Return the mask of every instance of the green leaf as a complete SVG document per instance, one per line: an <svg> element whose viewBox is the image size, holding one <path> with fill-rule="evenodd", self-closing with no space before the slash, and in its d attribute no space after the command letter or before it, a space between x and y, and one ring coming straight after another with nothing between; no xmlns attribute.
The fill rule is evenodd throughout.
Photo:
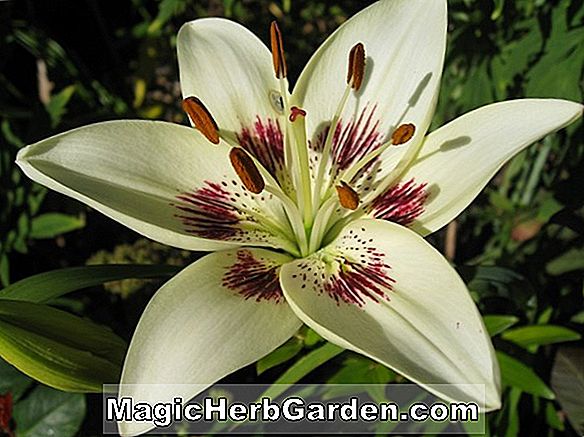
<svg viewBox="0 0 584 437"><path fill-rule="evenodd" d="M504 385L514 387L520 389L525 392L551 400L555 398L554 394L550 388L527 366L520 361L502 352L498 351L496 353L500 367L502 381Z"/></svg>
<svg viewBox="0 0 584 437"><path fill-rule="evenodd" d="M575 323L584 324L584 311L580 311L580 312L571 317L570 321Z"/></svg>
<svg viewBox="0 0 584 437"><path fill-rule="evenodd" d="M8 257L6 254L1 254L0 257L0 284L7 286L10 282L10 265Z"/></svg>
<svg viewBox="0 0 584 437"><path fill-rule="evenodd" d="M551 275L557 276L569 272L584 269L584 249L579 249L573 248L547 263L546 268L546 272Z"/></svg>
<svg viewBox="0 0 584 437"><path fill-rule="evenodd" d="M486 315L482 317L488 332L491 337L501 333L518 322L519 318L515 316L501 315Z"/></svg>
<svg viewBox="0 0 584 437"><path fill-rule="evenodd" d="M15 283L0 291L0 299L20 300L38 303L42 303L76 290L101 284L106 282L132 278L146 279L173 276L182 268L176 266L164 265L141 265L121 264L119 265L95 265L54 270L29 277Z"/></svg>
<svg viewBox="0 0 584 437"><path fill-rule="evenodd" d="M51 119L51 123L52 127L56 127L60 122L63 116L66 112L66 107L69 101L73 95L75 91L75 85L71 85L66 87L57 94L52 96L51 100L47 103L45 107Z"/></svg>
<svg viewBox="0 0 584 437"><path fill-rule="evenodd" d="M360 355L350 355L344 361L340 369L330 377L327 381L328 386L325 398L330 399L346 395L347 396L359 392L366 392L377 402L387 402L384 385L395 380L396 374L385 366ZM355 385L361 388L356 392L355 386L343 387L348 384Z"/></svg>
<svg viewBox="0 0 584 437"><path fill-rule="evenodd" d="M559 416L559 413L552 402L546 402L546 409L545 411L547 424L552 428L560 431L564 431L565 429L564 423L562 421Z"/></svg>
<svg viewBox="0 0 584 437"><path fill-rule="evenodd" d="M86 413L85 395L60 392L47 387L39 386L24 400L16 404L14 408L14 418L16 425L16 437L44 437L48 436L69 437L76 435L80 428Z"/></svg>
<svg viewBox="0 0 584 437"><path fill-rule="evenodd" d="M2 359L0 359L0 395L6 394L7 392L11 393L15 402L17 401L33 382L33 381L14 367Z"/></svg>
<svg viewBox="0 0 584 437"><path fill-rule="evenodd" d="M557 394L558 401L571 424L580 436L584 434L584 368L582 364L584 361L584 348L561 347L557 352L552 370L551 384Z"/></svg>
<svg viewBox="0 0 584 437"><path fill-rule="evenodd" d="M46 213L33 218L31 224L31 228L30 237L36 239L55 238L53 237L85 227L85 218L59 213Z"/></svg>
<svg viewBox="0 0 584 437"><path fill-rule="evenodd" d="M292 384L296 383L315 369L332 359L345 350L331 343L328 343L312 351L300 359L296 362L273 383L259 398L266 397L274 399L287 390L286 384Z"/></svg>
<svg viewBox="0 0 584 437"><path fill-rule="evenodd" d="M492 13L490 18L494 21L498 19L501 15L505 4L505 0L494 0L494 9Z"/></svg>
<svg viewBox="0 0 584 437"><path fill-rule="evenodd" d="M309 347L309 348L314 346L319 343L324 341L324 340L317 332L310 328L308 328L305 335L304 342L305 346Z"/></svg>
<svg viewBox="0 0 584 437"><path fill-rule="evenodd" d="M298 354L303 349L303 341L299 338L295 336L283 345L261 359L256 364L256 371L258 375L262 374L264 372L289 360Z"/></svg>
<svg viewBox="0 0 584 437"><path fill-rule="evenodd" d="M580 340L581 336L577 332L561 326L551 325L531 325L533 326L528 326L511 329L503 333L501 337L518 345L525 348L568 341Z"/></svg>
<svg viewBox="0 0 584 437"><path fill-rule="evenodd" d="M551 33L546 41L544 54L533 67L528 70L526 75L527 83L525 90L526 95L536 95L540 97L550 97L576 100L581 97L581 92L579 80L584 62L584 50L582 50L582 41L584 37L584 27L570 24L572 22L582 22L582 13L574 15L569 1L564 1L553 9L550 29Z"/></svg>
<svg viewBox="0 0 584 437"><path fill-rule="evenodd" d="M361 356L349 356L342 364L341 368L330 377L327 381L328 384L385 384L395 378L395 373L386 367L368 358Z"/></svg>
<svg viewBox="0 0 584 437"><path fill-rule="evenodd" d="M187 3L186 0L161 0L159 7L159 11L157 16L153 22L148 26L148 33L152 35L159 31L163 27L165 23L175 15L180 14L185 8Z"/></svg>
<svg viewBox="0 0 584 437"><path fill-rule="evenodd" d="M0 304L0 356L29 376L47 385L64 391L81 392L101 392L102 384L118 382L126 347L126 343L109 329L63 311L44 305L18 301L2 300Z"/></svg>
<svg viewBox="0 0 584 437"><path fill-rule="evenodd" d="M507 426L505 432L504 437L517 437L520 429L520 425L519 412L518 405L522 395L522 391L516 388L512 388L509 392L507 400L507 409L508 413Z"/></svg>

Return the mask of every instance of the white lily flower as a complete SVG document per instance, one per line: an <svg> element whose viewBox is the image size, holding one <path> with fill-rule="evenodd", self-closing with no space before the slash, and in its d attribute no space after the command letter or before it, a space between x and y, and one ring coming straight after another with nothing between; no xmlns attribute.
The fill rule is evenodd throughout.
<svg viewBox="0 0 584 437"><path fill-rule="evenodd" d="M20 151L17 162L29 177L48 187L79 200L151 239L184 249L216 251L190 265L162 287L150 301L136 329L124 365L121 384L210 384L266 355L291 337L304 322L331 342L374 359L419 384L485 384L486 404L472 386L444 386L435 394L449 400L480 402L486 411L500 408L499 372L491 341L463 281L442 255L421 238L450 222L471 202L503 164L528 145L581 117L583 105L563 100L529 99L497 103L472 111L427 135L437 98L445 50L447 12L445 0L382 0L361 11L332 34L308 62L291 94L288 89L282 39L276 25L271 26L272 54L255 35L234 22L217 18L199 19L184 25L178 34L178 55L184 107L198 131L171 123L144 121L115 121L90 125L43 140ZM123 390L121 395L166 402L178 395L188 399L198 393L148 392L148 385L137 385ZM122 424L123 435L145 432L149 425Z"/></svg>

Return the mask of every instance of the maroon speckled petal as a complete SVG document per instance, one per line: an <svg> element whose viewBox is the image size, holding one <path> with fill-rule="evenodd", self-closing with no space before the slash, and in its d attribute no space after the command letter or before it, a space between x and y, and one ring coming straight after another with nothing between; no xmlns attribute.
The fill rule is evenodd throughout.
<svg viewBox="0 0 584 437"><path fill-rule="evenodd" d="M283 301L283 295L279 281L279 273L280 265L274 261L266 258L259 257L249 250L241 249L236 253L237 261L228 269L223 278L223 286L236 292L246 299L253 299L257 301L267 300L271 300L278 303Z"/></svg>
<svg viewBox="0 0 584 437"><path fill-rule="evenodd" d="M376 114L376 106L366 106L357 117L348 121L340 120L335 130L333 137L332 149L333 159L333 167L329 170L334 172L333 177L336 177L340 170L345 170L364 156L382 146L383 136L378 129L380 121ZM316 136L314 140L310 142L310 148L316 153L322 152L330 127L331 126L325 125ZM313 161L312 165L315 169L318 164Z"/></svg>
<svg viewBox="0 0 584 437"><path fill-rule="evenodd" d="M343 303L355 305L361 307L368 301L376 303L382 301L390 301L389 293L393 291L395 281L391 275L391 267L383 261L385 255L375 247L373 240L363 238L358 231L350 230L337 244L334 249L326 249L297 263L298 273L292 274L292 278L300 282L300 289L320 294L325 293L339 304Z"/></svg>
<svg viewBox="0 0 584 437"><path fill-rule="evenodd" d="M247 151L257 159L268 172L282 184L287 176L284 158L284 139L281 127L279 121L268 118L264 120L258 116L252 126L247 127L243 127L237 135L237 139L241 147Z"/></svg>
<svg viewBox="0 0 584 437"><path fill-rule="evenodd" d="M368 213L375 218L386 220L400 224L404 226L410 226L414 221L418 217L424 212L424 205L428 199L427 183L417 183L413 178L407 181L399 183L389 188L382 194L373 200L366 209Z"/></svg>
<svg viewBox="0 0 584 437"><path fill-rule="evenodd" d="M184 230L189 234L202 238L225 241L239 244L280 247L281 237L276 236L262 227L262 223L257 218L267 214L263 206L273 199L272 194L255 195L247 191L240 181L232 180L224 180L220 182L204 181L202 186L191 191L181 192L175 197L175 201L170 204L174 211L173 216L181 222Z"/></svg>

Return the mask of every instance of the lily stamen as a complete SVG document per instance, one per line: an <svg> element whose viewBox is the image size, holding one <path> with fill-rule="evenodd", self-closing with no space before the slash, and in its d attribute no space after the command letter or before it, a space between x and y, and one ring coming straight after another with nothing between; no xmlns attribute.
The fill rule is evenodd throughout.
<svg viewBox="0 0 584 437"><path fill-rule="evenodd" d="M336 186L337 193L341 206L347 209L354 210L358 208L360 200L358 195L354 189L349 186L346 182L342 181L341 180L340 185Z"/></svg>
<svg viewBox="0 0 584 437"><path fill-rule="evenodd" d="M201 101L201 100L194 96L183 99L182 106L183 110L187 113L195 127L198 130L213 144L219 144L220 138L217 124L209 111Z"/></svg>
<svg viewBox="0 0 584 437"><path fill-rule="evenodd" d="M364 76L365 64L365 52L364 47L362 43L357 43L351 50L349 56L349 60L347 80L347 84L351 86L357 92L361 87Z"/></svg>
<svg viewBox="0 0 584 437"><path fill-rule="evenodd" d="M349 58L347 80L347 85L331 122L325 141L318 169L315 185L316 188L314 193L313 204L318 207L319 199L322 199L322 193L328 193L330 185L323 186L323 180L326 167L332 155L332 145L336 129L349 97L352 89L358 91L362 84L362 80L364 76L365 62L365 51L363 43L357 43L351 50L349 54Z"/></svg>
<svg viewBox="0 0 584 437"><path fill-rule="evenodd" d="M391 136L391 140L393 145L400 145L405 143L409 141L414 135L416 130L415 125L410 123L406 124L403 124L398 127Z"/></svg>
<svg viewBox="0 0 584 437"><path fill-rule="evenodd" d="M365 156L339 176L339 178L350 181L369 163L386 151L389 147L404 144L412 139L415 133L416 129L415 125L411 123L407 123L399 126L392 134L389 141L386 142L382 145ZM409 151L404 154L404 158L406 162L410 162L411 158L416 154L418 148L413 148L413 150Z"/></svg>
<svg viewBox="0 0 584 437"><path fill-rule="evenodd" d="M231 149L229 156L232 166L247 190L255 194L261 193L265 187L265 182L253 160L242 148L236 147Z"/></svg>
<svg viewBox="0 0 584 437"><path fill-rule="evenodd" d="M287 67L284 54L282 35L280 31L276 21L272 21L270 28L270 35L272 56L275 75L279 79L285 78L287 75Z"/></svg>

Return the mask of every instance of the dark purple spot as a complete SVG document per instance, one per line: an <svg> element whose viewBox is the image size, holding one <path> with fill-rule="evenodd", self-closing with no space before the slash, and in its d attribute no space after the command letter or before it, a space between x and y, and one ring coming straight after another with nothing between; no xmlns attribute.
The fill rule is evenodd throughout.
<svg viewBox="0 0 584 437"><path fill-rule="evenodd" d="M250 250L241 249L236 253L237 261L228 269L223 278L223 286L238 293L246 299L253 299L259 302L263 300L272 300L279 304L283 299L283 295L279 281L279 273L280 265L272 261L261 258L256 258Z"/></svg>
<svg viewBox="0 0 584 437"><path fill-rule="evenodd" d="M373 214L375 218L386 220L400 224L404 226L410 226L416 218L420 216L424 211L424 205L428 198L427 183L417 184L414 179L410 179L409 181L392 186L382 194L373 200L368 208L368 212Z"/></svg>

